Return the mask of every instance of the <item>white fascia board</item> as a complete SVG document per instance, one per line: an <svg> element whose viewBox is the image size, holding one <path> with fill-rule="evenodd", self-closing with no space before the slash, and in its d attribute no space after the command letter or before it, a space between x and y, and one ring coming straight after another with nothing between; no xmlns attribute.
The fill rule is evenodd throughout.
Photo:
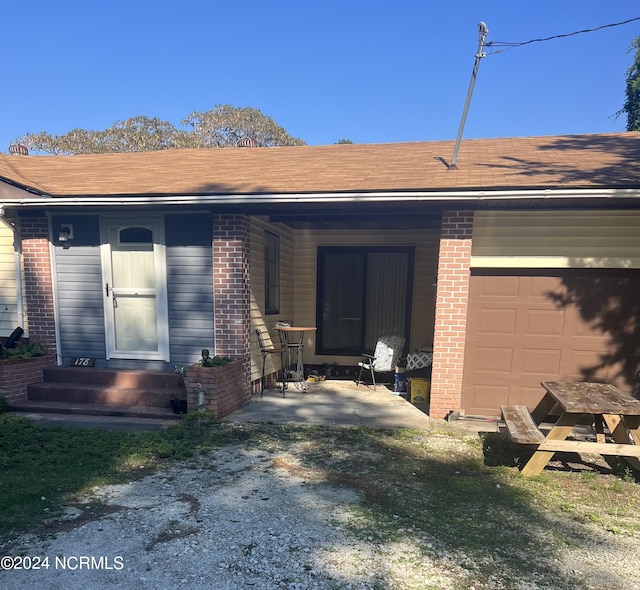
<svg viewBox="0 0 640 590"><path fill-rule="evenodd" d="M473 191L397 191L330 193L292 193L194 195L123 196L43 197L34 197L26 199L6 199L0 202L0 206L13 207L107 206L162 205L270 204L339 202L343 203L372 202L449 202L453 201L470 202L524 199L565 199L640 198L640 189L533 189L535 190Z"/></svg>

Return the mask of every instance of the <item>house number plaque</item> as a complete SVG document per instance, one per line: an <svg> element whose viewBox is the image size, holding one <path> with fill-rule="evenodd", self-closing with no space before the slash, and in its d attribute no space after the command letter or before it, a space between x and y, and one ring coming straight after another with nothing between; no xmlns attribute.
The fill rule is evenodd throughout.
<svg viewBox="0 0 640 590"><path fill-rule="evenodd" d="M71 364L72 366L89 367L95 367L95 359L86 357L76 357L72 359Z"/></svg>

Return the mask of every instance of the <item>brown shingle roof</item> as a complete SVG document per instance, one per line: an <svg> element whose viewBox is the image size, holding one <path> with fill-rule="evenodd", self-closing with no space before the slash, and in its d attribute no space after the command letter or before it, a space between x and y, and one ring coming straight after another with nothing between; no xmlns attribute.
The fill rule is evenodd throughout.
<svg viewBox="0 0 640 590"><path fill-rule="evenodd" d="M360 145L342 145L239 149L173 150L156 152L70 156L0 156L0 177L18 185L50 196L117 195L189 195L212 194L364 192L398 190L429 190L556 188L640 188L640 132L607 134L466 140L461 143L456 169L448 167L454 147L454 141Z"/></svg>

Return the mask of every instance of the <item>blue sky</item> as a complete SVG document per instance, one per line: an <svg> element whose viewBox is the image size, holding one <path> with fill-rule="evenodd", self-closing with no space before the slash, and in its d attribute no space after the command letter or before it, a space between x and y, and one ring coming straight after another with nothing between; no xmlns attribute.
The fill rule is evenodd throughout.
<svg viewBox="0 0 640 590"><path fill-rule="evenodd" d="M81 0L2 1L2 92L0 96L0 152L7 152L9 143L21 135L43 131L61 135L75 128L100 130L133 116L159 117L176 125L193 111L207 111L219 103L258 108L295 136L312 145L331 144L345 137L359 144L456 139L478 43L478 22L485 22L489 30L487 41L520 42L592 28L640 17L638 0L471 1L441 2L398 0L237 0L224 2L212 0ZM625 119L613 117L624 101L624 75L632 60L628 45L640 32L640 20L626 25L489 54L481 62L463 138L498 137L624 131Z"/></svg>

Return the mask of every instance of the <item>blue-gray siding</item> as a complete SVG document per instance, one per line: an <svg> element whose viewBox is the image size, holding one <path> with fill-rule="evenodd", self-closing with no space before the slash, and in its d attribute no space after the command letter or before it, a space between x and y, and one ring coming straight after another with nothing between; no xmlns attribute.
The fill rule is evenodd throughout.
<svg viewBox="0 0 640 590"><path fill-rule="evenodd" d="M201 356L201 350L207 347L213 354L214 346L214 319L212 254L211 250L212 236L211 217L207 214L166 215L165 224L169 313L170 353L173 362L189 364L197 361Z"/></svg>
<svg viewBox="0 0 640 590"><path fill-rule="evenodd" d="M71 247L65 249L59 246L55 247L58 296L59 328L63 362L68 362L70 358L83 356L100 359L105 359L105 339L99 231L98 216L69 216L52 217L52 226L55 230L61 222L74 223L74 239Z"/></svg>

